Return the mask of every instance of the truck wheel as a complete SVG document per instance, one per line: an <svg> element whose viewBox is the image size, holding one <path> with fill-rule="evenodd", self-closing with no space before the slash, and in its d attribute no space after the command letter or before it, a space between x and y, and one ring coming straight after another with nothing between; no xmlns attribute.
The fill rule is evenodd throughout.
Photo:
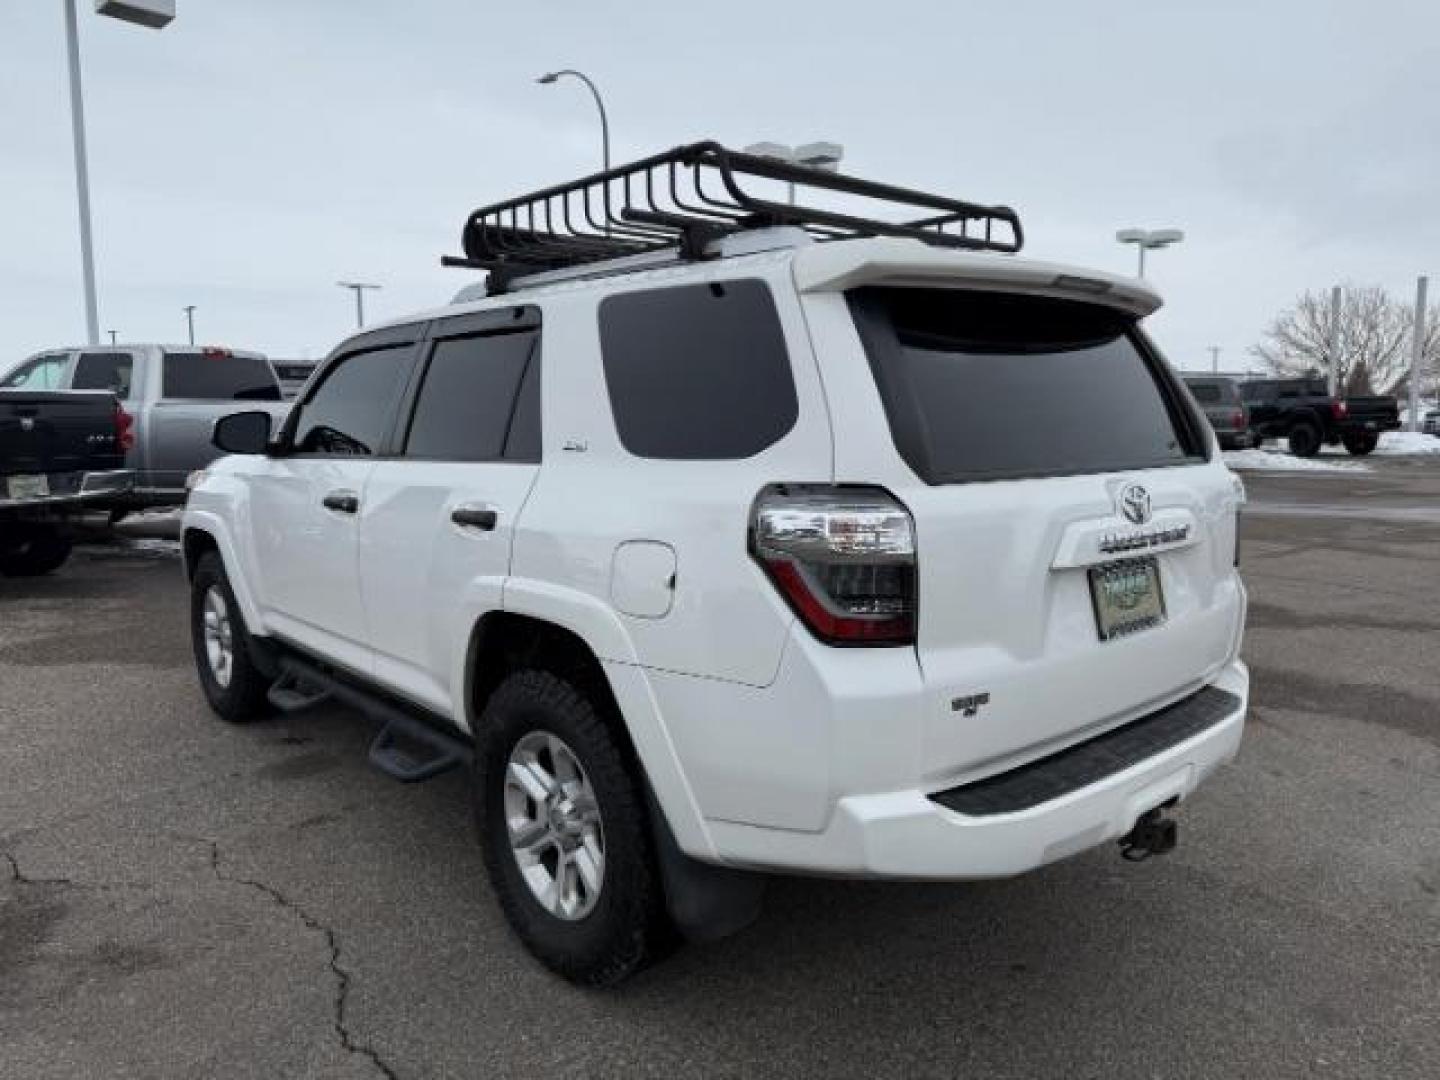
<svg viewBox="0 0 1440 1080"><path fill-rule="evenodd" d="M202 689L211 708L224 719L231 722L244 722L266 713L269 683L254 665L249 652L248 639L239 610L219 555L212 551L202 556L197 565L191 585L191 627L192 647Z"/></svg>
<svg viewBox="0 0 1440 1080"><path fill-rule="evenodd" d="M18 545L13 543L0 553L0 574L12 577L26 577L43 575L52 572L67 561L73 549L73 543L53 525L27 525L13 538L19 541Z"/></svg>
<svg viewBox="0 0 1440 1080"><path fill-rule="evenodd" d="M1294 426L1291 430L1288 437L1288 446L1291 453L1295 456L1303 458L1314 457L1318 452L1321 445L1320 431L1313 425L1308 423L1302 423Z"/></svg>
<svg viewBox="0 0 1440 1080"><path fill-rule="evenodd" d="M1361 433L1357 434L1344 436L1343 442L1346 449L1351 456L1364 456L1373 452L1378 444L1378 433Z"/></svg>
<svg viewBox="0 0 1440 1080"><path fill-rule="evenodd" d="M509 676L492 694L477 728L473 794L474 808L487 872L508 922L532 954L553 971L572 982L592 986L616 985L655 956L665 932L663 897L654 862L642 790L594 702L567 680L544 670L521 670Z"/></svg>

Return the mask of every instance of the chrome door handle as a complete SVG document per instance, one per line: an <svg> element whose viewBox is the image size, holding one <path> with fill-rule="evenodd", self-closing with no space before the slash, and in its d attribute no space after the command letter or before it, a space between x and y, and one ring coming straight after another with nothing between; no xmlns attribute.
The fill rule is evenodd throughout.
<svg viewBox="0 0 1440 1080"><path fill-rule="evenodd" d="M358 512L359 506L358 496L353 492L341 490L328 493L323 500L323 505L326 509L346 514L354 514Z"/></svg>
<svg viewBox="0 0 1440 1080"><path fill-rule="evenodd" d="M475 529L488 532L494 530L498 521L498 513L494 509L478 506L459 506L452 510L450 517L452 522L464 528Z"/></svg>

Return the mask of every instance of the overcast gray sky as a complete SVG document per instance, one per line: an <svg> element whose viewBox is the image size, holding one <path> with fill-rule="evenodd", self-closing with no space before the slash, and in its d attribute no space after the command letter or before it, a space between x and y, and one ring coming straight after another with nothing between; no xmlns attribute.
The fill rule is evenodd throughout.
<svg viewBox="0 0 1440 1080"><path fill-rule="evenodd" d="M378 319L444 302L468 275L438 267L438 255L459 252L459 225L471 207L598 167L598 129L591 102L577 83L537 87L534 75L562 65L586 69L607 94L617 161L709 135L731 144L828 138L846 146L846 171L1018 208L1027 227L1027 254L1133 273L1134 252L1113 242L1118 226L1183 227L1188 240L1153 257L1150 276L1168 302L1151 327L1177 365L1205 366L1211 343L1233 367L1273 313L1300 291L1350 279L1412 295L1416 273L1440 269L1440 4L1418 0L1113 0L840 0L697 3L606 0L179 0L177 21L157 33L96 16L80 1L102 325L128 340L184 340L183 305L195 303L201 340L262 349L276 356L323 355L352 325L351 298L333 283L347 277L383 283L369 310ZM31 351L84 338L60 0L6 0L0 7L0 367Z"/></svg>

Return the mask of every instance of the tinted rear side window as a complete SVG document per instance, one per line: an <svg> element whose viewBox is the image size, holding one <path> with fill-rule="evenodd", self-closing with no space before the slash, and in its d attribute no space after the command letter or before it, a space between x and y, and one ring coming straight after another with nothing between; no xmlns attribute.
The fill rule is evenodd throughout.
<svg viewBox="0 0 1440 1080"><path fill-rule="evenodd" d="M1225 399L1220 386L1214 383L1199 383L1189 382L1187 384L1195 399L1202 404L1221 404Z"/></svg>
<svg viewBox="0 0 1440 1080"><path fill-rule="evenodd" d="M440 340L435 346L416 404L406 450L407 456L456 461L490 461L504 459L506 443L516 419L518 395L535 351L537 334L524 332Z"/></svg>
<svg viewBox="0 0 1440 1080"><path fill-rule="evenodd" d="M673 287L612 296L600 303L599 318L604 367L609 397L621 442L630 453L641 457L671 459L736 459L754 456L789 433L798 416L798 400L778 314L768 287L756 279L714 284Z"/></svg>
<svg viewBox="0 0 1440 1080"><path fill-rule="evenodd" d="M268 361L261 357L240 355L217 350L212 352L166 352L163 358L163 396L169 398L213 400L281 400L280 388Z"/></svg>
<svg viewBox="0 0 1440 1080"><path fill-rule="evenodd" d="M78 390L104 390L115 394L122 399L129 399L133 386L133 355L126 353L86 353L78 358L72 381L72 388Z"/></svg>
<svg viewBox="0 0 1440 1080"><path fill-rule="evenodd" d="M848 295L899 450L915 472L928 483L1076 474L1164 466L1204 459L1206 445L1182 396L1137 341L1132 318L1095 304L1050 298L937 289L871 288Z"/></svg>

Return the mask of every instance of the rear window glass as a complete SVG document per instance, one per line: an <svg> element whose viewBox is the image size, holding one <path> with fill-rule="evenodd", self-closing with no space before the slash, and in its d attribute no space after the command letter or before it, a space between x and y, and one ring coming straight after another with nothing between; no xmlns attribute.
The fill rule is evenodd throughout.
<svg viewBox="0 0 1440 1080"><path fill-rule="evenodd" d="M788 434L798 416L797 395L776 307L767 286L759 280L737 281L649 290L608 297L600 306L599 317L604 368L609 397L621 442L630 453L641 457L671 459L738 459L755 455Z"/></svg>
<svg viewBox="0 0 1440 1080"><path fill-rule="evenodd" d="M1188 383L1189 389L1198 402L1205 404L1217 404L1223 402L1225 398L1219 385L1211 383Z"/></svg>
<svg viewBox="0 0 1440 1080"><path fill-rule="evenodd" d="M163 396L168 398L212 400L281 400L278 382L267 360L262 357L241 355L222 351L204 352L198 350L193 352L166 352L163 358Z"/></svg>
<svg viewBox="0 0 1440 1080"><path fill-rule="evenodd" d="M1205 445L1182 398L1140 348L1131 317L1097 305L1061 299L939 289L870 288L853 291L849 298L900 453L927 483L1076 474L1164 466L1205 459Z"/></svg>

